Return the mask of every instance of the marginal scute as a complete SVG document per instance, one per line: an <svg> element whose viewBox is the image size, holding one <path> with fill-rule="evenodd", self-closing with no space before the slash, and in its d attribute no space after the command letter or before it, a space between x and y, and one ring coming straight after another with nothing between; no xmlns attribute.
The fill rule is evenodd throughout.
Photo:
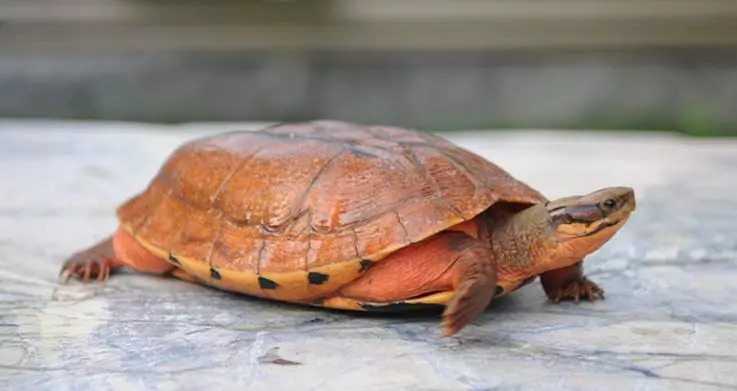
<svg viewBox="0 0 737 391"><path fill-rule="evenodd" d="M359 263L359 273L362 273L366 271L372 266L373 266L374 262L368 259L362 259Z"/></svg>
<svg viewBox="0 0 737 391"><path fill-rule="evenodd" d="M320 285L324 283L329 280L329 275L324 274L316 272L309 272L307 276L307 277L309 284L316 285Z"/></svg>
<svg viewBox="0 0 737 391"><path fill-rule="evenodd" d="M261 297L266 297L259 285L257 275L253 273L224 269L218 269L218 272L223 279L219 280L210 279L204 281L208 284L222 289L238 292L242 292ZM196 268L187 268L189 274L192 269L202 272L202 269ZM202 275L198 273L197 275Z"/></svg>
<svg viewBox="0 0 737 391"><path fill-rule="evenodd" d="M180 261L174 256L170 253L169 252L168 258L169 262L170 262L176 265L181 265Z"/></svg>
<svg viewBox="0 0 737 391"><path fill-rule="evenodd" d="M278 284L275 282L267 278L261 276L261 277L258 278L259 286L263 289L273 290L277 288Z"/></svg>
<svg viewBox="0 0 737 391"><path fill-rule="evenodd" d="M356 261L353 260L344 262L328 264L317 267L311 267L308 272L322 274L330 277L320 285L307 284L307 290L306 297L310 298L326 296L331 294L337 291L346 284L358 278L359 274L358 270L354 266ZM301 282L304 284L304 278Z"/></svg>
<svg viewBox="0 0 737 391"><path fill-rule="evenodd" d="M237 131L199 139L185 144L172 153L145 190L119 207L117 213L121 225L146 248L204 283L224 289L292 302L311 302L325 296L324 306L337 308L362 309L358 303L328 297L393 252L472 218L498 201L525 206L546 201L540 194L493 164L434 135L388 126L369 127L337 121L317 121L272 126L258 132ZM448 297L434 294L417 303L441 303Z"/></svg>

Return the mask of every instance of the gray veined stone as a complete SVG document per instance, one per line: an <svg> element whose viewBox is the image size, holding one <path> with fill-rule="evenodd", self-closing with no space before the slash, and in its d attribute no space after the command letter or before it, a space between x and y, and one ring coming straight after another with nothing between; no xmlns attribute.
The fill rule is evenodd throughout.
<svg viewBox="0 0 737 391"><path fill-rule="evenodd" d="M0 383L11 390L216 389L226 390L459 389L587 389L713 390L737 388L737 196L737 140L693 140L662 134L623 134L524 131L508 133L472 131L443 134L455 142L489 158L551 197L587 192L608 185L632 185L638 193L638 209L628 224L611 242L584 262L587 274L607 291L606 302L554 305L547 302L538 281L496 301L455 338L439 339L437 315L370 316L289 305L231 294L176 280L121 271L105 285L58 284L56 277L63 257L110 234L115 227L114 207L144 186L165 158L180 142L237 126L213 125L156 126L140 124L20 121L4 121L0 125Z"/></svg>

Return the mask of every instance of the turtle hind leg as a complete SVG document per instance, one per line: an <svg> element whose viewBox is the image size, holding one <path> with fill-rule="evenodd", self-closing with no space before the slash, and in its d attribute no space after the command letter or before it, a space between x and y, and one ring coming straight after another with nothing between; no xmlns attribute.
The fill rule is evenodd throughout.
<svg viewBox="0 0 737 391"><path fill-rule="evenodd" d="M60 272L60 277L65 284L73 277L77 275L85 284L91 280L104 281L108 278L111 271L125 265L116 258L113 248L113 238L110 237L89 248L75 253L63 262Z"/></svg>
<svg viewBox="0 0 737 391"><path fill-rule="evenodd" d="M114 235L89 248L74 254L64 262L60 274L62 279L65 283L74 276L81 278L86 283L92 280L103 281L107 279L111 271L126 266L141 272L156 274L164 274L172 270L174 266L145 249L129 234L119 227Z"/></svg>

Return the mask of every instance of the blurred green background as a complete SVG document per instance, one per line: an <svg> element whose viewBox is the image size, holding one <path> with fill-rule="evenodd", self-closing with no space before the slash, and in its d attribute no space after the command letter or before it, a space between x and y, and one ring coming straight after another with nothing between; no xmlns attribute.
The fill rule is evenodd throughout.
<svg viewBox="0 0 737 391"><path fill-rule="evenodd" d="M694 136L737 135L737 0L517 0L449 1L427 0L238 1L13 0L0 3L0 117L62 118L168 122L207 121L277 121L328 118L370 123L386 123L431 129L488 128L541 128L646 130L674 130Z"/></svg>

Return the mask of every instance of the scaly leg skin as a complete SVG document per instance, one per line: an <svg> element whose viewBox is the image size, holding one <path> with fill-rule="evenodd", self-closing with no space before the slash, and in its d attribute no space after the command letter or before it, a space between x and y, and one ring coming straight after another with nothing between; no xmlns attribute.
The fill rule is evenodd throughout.
<svg viewBox="0 0 737 391"><path fill-rule="evenodd" d="M604 300L604 291L595 283L589 280L583 275L582 262L580 262L564 268L556 269L546 272L541 275L541 282L548 298L555 303L568 299L572 299L578 304L582 296L592 302L598 299Z"/></svg>
<svg viewBox="0 0 737 391"><path fill-rule="evenodd" d="M375 265L359 278L343 287L337 296L368 302L394 302L435 292L454 291L453 295L447 304L443 315L442 326L443 334L447 337L458 332L487 307L493 295L496 282L496 271L487 245L461 232L444 232L400 250Z"/></svg>
<svg viewBox="0 0 737 391"><path fill-rule="evenodd" d="M454 335L464 327L488 306L493 297L497 278L495 265L489 247L482 242L467 236L456 235L450 245L459 252L455 265L453 284L455 292L447 304L442 316L442 332L445 337Z"/></svg>
<svg viewBox="0 0 737 391"><path fill-rule="evenodd" d="M100 282L107 280L111 271L124 266L115 256L113 248L113 238L110 237L89 248L74 254L66 260L64 262L60 271L60 278L65 284L74 276L79 277L85 284L94 279Z"/></svg>
<svg viewBox="0 0 737 391"><path fill-rule="evenodd" d="M166 261L152 254L135 241L133 237L120 227L113 236L87 249L74 254L64 262L59 276L65 283L75 276L80 278L85 284L92 280L103 281L107 280L111 271L126 266L130 267L140 272L156 274L164 274L171 271L174 267Z"/></svg>

